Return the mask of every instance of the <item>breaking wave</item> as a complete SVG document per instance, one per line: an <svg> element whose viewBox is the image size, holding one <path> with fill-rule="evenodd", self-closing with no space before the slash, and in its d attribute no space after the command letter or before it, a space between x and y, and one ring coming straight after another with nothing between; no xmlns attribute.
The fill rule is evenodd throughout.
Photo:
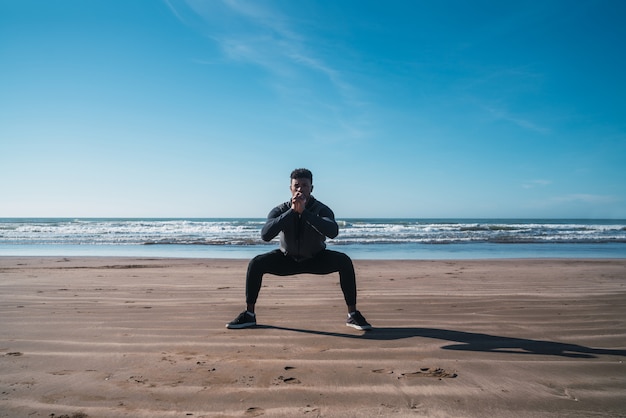
<svg viewBox="0 0 626 418"><path fill-rule="evenodd" d="M338 221L340 233L336 239L328 240L330 245L386 245L399 245L411 243L430 244L471 243L493 243L497 244L526 243L626 243L626 220L588 220L450 219L342 219ZM241 246L265 244L260 237L260 231L264 223L263 219L75 219L44 218L36 219L6 218L0 220L0 244L17 245L21 244L124 245L188 245Z"/></svg>

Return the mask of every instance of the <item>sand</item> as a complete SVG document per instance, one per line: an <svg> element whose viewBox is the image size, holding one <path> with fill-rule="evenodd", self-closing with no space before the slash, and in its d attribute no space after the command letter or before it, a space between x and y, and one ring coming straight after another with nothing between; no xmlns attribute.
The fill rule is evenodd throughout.
<svg viewBox="0 0 626 418"><path fill-rule="evenodd" d="M345 308L336 275L279 277L266 276L257 307L258 328L230 331L224 326L242 310L246 260L24 257L0 257L0 417L250 417L254 416L303 417L626 417L626 260L355 261L359 291L359 308L376 329L366 333L345 326Z"/></svg>

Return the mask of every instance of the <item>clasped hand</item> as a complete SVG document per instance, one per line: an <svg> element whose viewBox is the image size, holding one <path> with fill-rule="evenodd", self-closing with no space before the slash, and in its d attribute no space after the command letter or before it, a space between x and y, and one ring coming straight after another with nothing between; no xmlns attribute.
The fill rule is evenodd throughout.
<svg viewBox="0 0 626 418"><path fill-rule="evenodd" d="M301 193L295 193L297 194L292 197L291 203L292 201L292 207L291 205L292 210L293 210L299 214L302 214L305 208L306 202L306 196L305 196Z"/></svg>

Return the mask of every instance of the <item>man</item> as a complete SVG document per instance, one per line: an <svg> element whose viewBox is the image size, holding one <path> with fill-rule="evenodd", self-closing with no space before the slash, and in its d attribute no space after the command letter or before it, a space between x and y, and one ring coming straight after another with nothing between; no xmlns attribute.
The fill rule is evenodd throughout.
<svg viewBox="0 0 626 418"><path fill-rule="evenodd" d="M274 208L269 214L261 233L262 239L267 242L279 235L280 241L280 249L256 256L249 263L246 278L246 310L225 327L232 329L246 328L256 325L255 307L262 282L263 275L267 273L282 276L306 273L313 274L322 274L339 273L341 287L348 310L346 325L361 330L370 330L371 326L356 308L356 283L354 267L350 258L344 253L328 250L325 243L326 237L333 238L338 235L339 229L331 209L312 196L313 186L312 172L307 169L296 169L291 174L290 190L292 196L290 200Z"/></svg>

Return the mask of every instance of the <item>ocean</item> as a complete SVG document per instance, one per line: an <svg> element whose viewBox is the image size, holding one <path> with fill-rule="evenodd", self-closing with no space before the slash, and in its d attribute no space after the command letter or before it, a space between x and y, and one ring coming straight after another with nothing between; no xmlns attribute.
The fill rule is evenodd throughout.
<svg viewBox="0 0 626 418"><path fill-rule="evenodd" d="M506 258L626 258L626 220L578 219L339 219L340 233L336 239L328 240L328 248L344 252L356 259L483 259ZM260 239L260 231L265 219L231 218L186 219L56 218L0 218L0 256L118 256L141 257L226 258L249 258L278 247L277 239L267 244Z"/></svg>

